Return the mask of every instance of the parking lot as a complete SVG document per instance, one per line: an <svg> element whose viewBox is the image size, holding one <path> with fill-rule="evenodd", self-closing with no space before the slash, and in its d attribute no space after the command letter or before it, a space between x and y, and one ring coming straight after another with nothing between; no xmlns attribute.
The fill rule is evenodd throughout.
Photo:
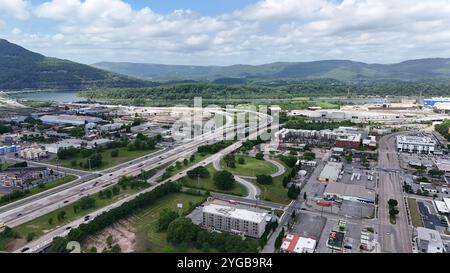
<svg viewBox="0 0 450 273"><path fill-rule="evenodd" d="M344 200L341 205L340 207L339 214L344 217L360 219L365 218L369 219L374 217L374 212L375 208L374 205L367 204L356 202L350 201L346 201Z"/></svg>
<svg viewBox="0 0 450 273"><path fill-rule="evenodd" d="M300 213L299 216L299 220L293 227L293 232L298 234L303 237L308 237L314 239L319 240L322 234L324 228L326 224L327 220L325 217L318 216L314 216L309 214L304 213Z"/></svg>
<svg viewBox="0 0 450 273"><path fill-rule="evenodd" d="M438 214L434 207L434 205L430 202L421 200L419 201L418 199L417 203L424 227L442 232L443 232L448 228L448 224L444 216Z"/></svg>

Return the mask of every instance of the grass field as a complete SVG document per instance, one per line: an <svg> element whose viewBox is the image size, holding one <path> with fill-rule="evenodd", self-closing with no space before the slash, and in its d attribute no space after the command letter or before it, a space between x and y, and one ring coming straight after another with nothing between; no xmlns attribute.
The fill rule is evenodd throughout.
<svg viewBox="0 0 450 273"><path fill-rule="evenodd" d="M236 162L239 157L243 157L245 160L245 164L239 164L237 161L236 164L236 168L228 168L222 159L220 163L222 168L236 175L247 176L252 177L256 177L256 175L270 175L276 173L277 167L271 163L267 161L263 160L259 160L253 157L244 156L236 156Z"/></svg>
<svg viewBox="0 0 450 273"><path fill-rule="evenodd" d="M101 153L103 163L101 167L92 170L102 170L113 167L115 166L143 156L148 155L157 151L161 149L157 148L150 150L138 150L130 151L125 147L121 147L123 148L118 148L119 152L119 157L111 157L111 151L116 149L107 149L102 152ZM83 170L89 170L88 168L80 167L79 164L81 161L83 164L86 162L86 158L84 158L79 154L74 157L69 159L59 160L59 163L64 167ZM56 165L56 160L50 160L45 163ZM77 164L72 165L73 160Z"/></svg>
<svg viewBox="0 0 450 273"><path fill-rule="evenodd" d="M231 194L241 196L245 196L247 195L247 191L245 187L238 183L236 183L234 188L232 190L228 191L224 191L217 188L213 180L213 177L216 172L216 171L211 163L209 165L205 167L207 168L210 174L210 178L198 179L191 179L187 176L182 179L181 178L182 185L187 187L192 188L216 192Z"/></svg>
<svg viewBox="0 0 450 273"><path fill-rule="evenodd" d="M413 226L416 227L423 227L422 219L420 214L416 200L412 198L407 198L408 205L412 222Z"/></svg>
<svg viewBox="0 0 450 273"><path fill-rule="evenodd" d="M273 178L273 183L269 185L262 185L257 183L255 179L246 179L251 182L252 182L260 188L262 192L262 196L261 199L268 201L284 204L288 204L292 201L287 196L287 191L289 190L284 188L282 183L283 177L286 175L282 175L277 177ZM285 174L289 173L292 170L284 164L279 162L285 166L286 170Z"/></svg>
<svg viewBox="0 0 450 273"><path fill-rule="evenodd" d="M44 234L48 231L64 225L84 216L92 212L108 205L139 191L140 190L136 190L129 189L125 190L121 190L120 194L109 199L100 199L95 195L96 200L96 204L94 208L89 209L85 210L78 210L76 214L73 209L77 202L63 207L56 210L33 220L16 227L13 229L22 237L26 237L30 233L34 233L39 236ZM57 216L60 211L65 211L66 213L64 220L58 222ZM50 217L53 219L53 223L50 226L49 221Z"/></svg>
<svg viewBox="0 0 450 273"><path fill-rule="evenodd" d="M187 165L184 165L183 161L184 159L177 160L180 161L182 163L181 166L181 168L175 168L175 172L179 172L183 171L196 164L200 162L211 155L203 155L197 152L193 155L195 155L195 160L191 162L190 163L189 158L187 158L188 160L189 161Z"/></svg>
<svg viewBox="0 0 450 273"><path fill-rule="evenodd" d="M166 231L160 232L158 230L158 224L159 214L163 209L168 208L181 212L185 212L190 210L190 206L189 203L195 204L202 201L204 197L185 194L183 193L178 193L174 194L171 194L160 199L152 206L135 214L134 221L138 245L137 248L137 252L168 253L175 253L198 252L196 249L186 247L174 246L166 242ZM182 203L184 208L180 210L176 208L178 203Z"/></svg>
<svg viewBox="0 0 450 273"><path fill-rule="evenodd" d="M63 177L47 183L39 187L37 187L30 189L30 194L26 196L30 196L59 186L64 184L68 183L77 179L77 177L73 175L67 175Z"/></svg>

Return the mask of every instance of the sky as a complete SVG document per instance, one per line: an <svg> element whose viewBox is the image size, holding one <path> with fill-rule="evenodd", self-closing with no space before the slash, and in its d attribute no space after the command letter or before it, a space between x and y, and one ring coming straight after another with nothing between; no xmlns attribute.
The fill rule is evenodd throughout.
<svg viewBox="0 0 450 273"><path fill-rule="evenodd" d="M42 54L89 64L104 61L196 65L261 64L282 61L290 62L335 59L346 59L371 63L393 63L411 59L441 57L450 57L450 0L149 0L0 0L0 37Z"/></svg>

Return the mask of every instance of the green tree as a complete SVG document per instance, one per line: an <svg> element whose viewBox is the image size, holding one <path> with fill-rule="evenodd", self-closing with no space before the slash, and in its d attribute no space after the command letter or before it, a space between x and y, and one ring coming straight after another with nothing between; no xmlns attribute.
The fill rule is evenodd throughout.
<svg viewBox="0 0 450 273"><path fill-rule="evenodd" d="M37 235L33 232L27 234L27 239L26 237L27 242L29 242L33 240L36 236Z"/></svg>
<svg viewBox="0 0 450 273"><path fill-rule="evenodd" d="M268 175L257 175L256 178L256 180L258 184L267 185L272 184L273 180L272 176Z"/></svg>
<svg viewBox="0 0 450 273"><path fill-rule="evenodd" d="M194 225L193 224L190 218L180 217L170 223L167 229L167 241L176 245L180 244L182 242L193 242L197 236L198 230L200 228Z"/></svg>
<svg viewBox="0 0 450 273"><path fill-rule="evenodd" d="M182 162L178 161L176 163L176 167L177 169L181 169L182 167Z"/></svg>
<svg viewBox="0 0 450 273"><path fill-rule="evenodd" d="M60 222L65 219L66 213L63 209L62 211L58 212L57 217L58 221L60 221Z"/></svg>
<svg viewBox="0 0 450 273"><path fill-rule="evenodd" d="M67 247L68 242L66 238L60 237L54 237L51 245L48 250L48 253L66 253L68 252Z"/></svg>
<svg viewBox="0 0 450 273"><path fill-rule="evenodd" d="M255 157L257 160L263 160L264 158L264 154L261 152L260 152L256 154Z"/></svg>
<svg viewBox="0 0 450 273"><path fill-rule="evenodd" d="M112 158L117 158L119 155L119 150L117 149L113 150L112 150L110 154Z"/></svg>
<svg viewBox="0 0 450 273"><path fill-rule="evenodd" d="M48 224L51 226L53 223L53 218L49 218L48 220Z"/></svg>
<svg viewBox="0 0 450 273"><path fill-rule="evenodd" d="M158 222L158 227L160 231L163 231L167 229L170 223L179 217L179 214L171 209L167 208L164 208L160 213L159 219Z"/></svg>
<svg viewBox="0 0 450 273"><path fill-rule="evenodd" d="M219 189L224 190L230 190L234 187L235 183L235 180L233 174L227 171L218 171L214 176L213 181L214 179L215 184Z"/></svg>
<svg viewBox="0 0 450 273"><path fill-rule="evenodd" d="M396 207L398 205L398 201L394 199L389 199L388 201L388 205L391 207Z"/></svg>

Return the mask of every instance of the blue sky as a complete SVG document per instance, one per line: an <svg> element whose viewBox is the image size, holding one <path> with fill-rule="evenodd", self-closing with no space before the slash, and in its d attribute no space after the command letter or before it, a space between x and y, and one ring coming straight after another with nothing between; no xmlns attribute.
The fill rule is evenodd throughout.
<svg viewBox="0 0 450 273"><path fill-rule="evenodd" d="M139 62L173 64L219 65L244 64L260 64L281 61L307 61L329 59L348 59L373 63L391 63L411 59L431 57L450 57L450 6L447 0L227 0L11 0L0 0L0 37L45 55L68 59L88 64L103 61Z"/></svg>

